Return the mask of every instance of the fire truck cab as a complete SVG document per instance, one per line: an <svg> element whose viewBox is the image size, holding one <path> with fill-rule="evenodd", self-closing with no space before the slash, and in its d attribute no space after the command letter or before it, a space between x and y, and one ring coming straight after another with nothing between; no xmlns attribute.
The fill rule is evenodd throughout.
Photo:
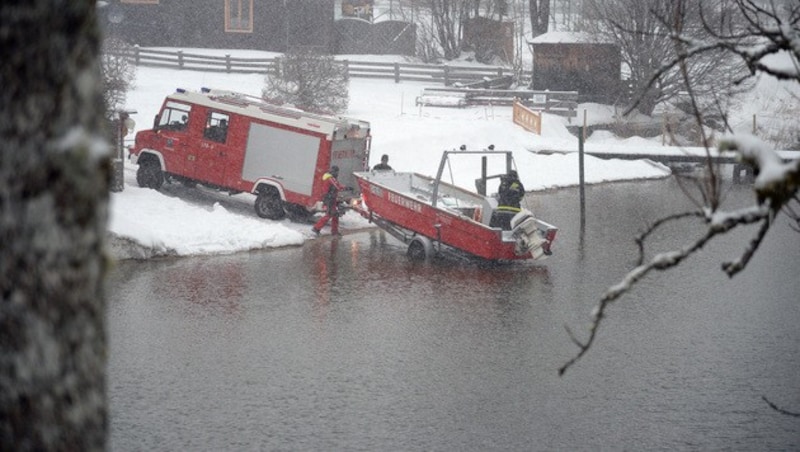
<svg viewBox="0 0 800 452"><path fill-rule="evenodd" d="M136 177L138 185L158 190L166 180L182 182L187 185L200 184L233 194L248 192L256 195L254 206L257 216L275 220L283 218L288 212L294 217L306 217L317 209L322 195L322 176L333 165L340 167L339 182L353 188L357 196L358 184L351 173L368 169L370 141L370 126L368 122L348 118L313 114L293 108L273 105L259 98L235 92L203 88L199 93L180 89L166 97L152 129L137 132L130 159L139 166Z"/></svg>

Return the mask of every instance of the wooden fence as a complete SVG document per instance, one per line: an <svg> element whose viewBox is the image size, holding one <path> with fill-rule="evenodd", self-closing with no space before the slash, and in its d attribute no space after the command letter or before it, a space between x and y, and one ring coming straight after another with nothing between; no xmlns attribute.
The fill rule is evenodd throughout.
<svg viewBox="0 0 800 452"><path fill-rule="evenodd" d="M447 86L479 82L489 79L495 79L514 76L512 69L500 67L484 67L397 63L363 62L338 60L347 70L348 77L357 78L391 79L398 83L402 81L416 81L438 83ZM210 56L181 51L170 51L146 49L135 47L131 52L114 54L127 57L137 66L141 66L213 72L238 73L274 73L278 66L279 58L247 58L226 56ZM530 80L530 73L522 77Z"/></svg>
<svg viewBox="0 0 800 452"><path fill-rule="evenodd" d="M497 89L481 89L447 87L443 88L424 88L421 96L417 98L417 105L442 106L495 105L505 105L509 106L515 103L519 103L531 110L542 111L572 118L577 116L578 92L572 91L544 91Z"/></svg>
<svg viewBox="0 0 800 452"><path fill-rule="evenodd" d="M513 104L513 122L528 131L541 135L541 113L527 108L520 101L515 101Z"/></svg>
<svg viewBox="0 0 800 452"><path fill-rule="evenodd" d="M575 91L520 91L517 97L526 107L532 110L541 111L568 117L569 118L577 117L577 109L579 92Z"/></svg>

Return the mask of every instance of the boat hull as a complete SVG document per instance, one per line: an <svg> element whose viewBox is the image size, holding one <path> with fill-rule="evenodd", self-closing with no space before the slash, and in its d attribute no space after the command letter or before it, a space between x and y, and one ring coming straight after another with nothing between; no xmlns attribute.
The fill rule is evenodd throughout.
<svg viewBox="0 0 800 452"><path fill-rule="evenodd" d="M434 179L414 173L377 174L373 172L354 173L361 189L363 205L367 208L361 213L368 218L378 217L383 221L407 230L414 234L425 236L436 244L441 244L472 256L488 260L514 260L540 258L549 255L550 241L546 240L546 233L542 233L540 242L521 253L518 243L512 232L488 226L491 210L495 207L489 198L440 181L439 192L444 195L433 205L426 187L432 185ZM555 236L555 228L552 227L551 237Z"/></svg>

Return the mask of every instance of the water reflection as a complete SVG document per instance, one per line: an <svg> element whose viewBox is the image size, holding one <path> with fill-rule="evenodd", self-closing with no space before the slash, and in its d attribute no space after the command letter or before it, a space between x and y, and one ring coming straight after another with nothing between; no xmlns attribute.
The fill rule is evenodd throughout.
<svg viewBox="0 0 800 452"><path fill-rule="evenodd" d="M155 293L160 299L186 302L182 307L188 313L201 313L205 315L212 311L220 311L227 314L238 314L241 310L241 303L246 283L243 262L223 257L219 259L194 259L183 261L165 262L155 274L154 283Z"/></svg>
<svg viewBox="0 0 800 452"><path fill-rule="evenodd" d="M311 270L309 292L313 294L312 314L316 320L323 321L329 312L331 303L368 303L373 304L394 303L431 309L446 303L453 303L480 316L493 309L499 314L515 305L546 302L551 292L551 284L548 267L537 263L484 264L443 257L421 262L409 260L405 254L405 245L378 229L358 236L318 239L306 244L302 249L303 262ZM304 290L301 282L299 290Z"/></svg>

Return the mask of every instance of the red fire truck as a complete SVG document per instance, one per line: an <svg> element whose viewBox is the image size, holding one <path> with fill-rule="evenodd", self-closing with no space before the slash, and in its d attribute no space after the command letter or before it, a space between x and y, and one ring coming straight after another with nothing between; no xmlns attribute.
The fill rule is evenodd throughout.
<svg viewBox="0 0 800 452"><path fill-rule="evenodd" d="M294 218L303 218L317 210L322 194L322 175L334 164L340 168L339 180L343 184L354 188L356 196L358 187L352 172L367 170L371 136L369 122L347 118L313 114L296 109L271 104L259 98L239 93L203 88L199 93L180 89L167 97L155 119L153 129L137 132L130 159L139 165L136 178L139 186L159 189L165 180L182 182L187 185L200 184L233 194L248 192L256 195L255 211L261 218L280 219L288 213Z"/></svg>

